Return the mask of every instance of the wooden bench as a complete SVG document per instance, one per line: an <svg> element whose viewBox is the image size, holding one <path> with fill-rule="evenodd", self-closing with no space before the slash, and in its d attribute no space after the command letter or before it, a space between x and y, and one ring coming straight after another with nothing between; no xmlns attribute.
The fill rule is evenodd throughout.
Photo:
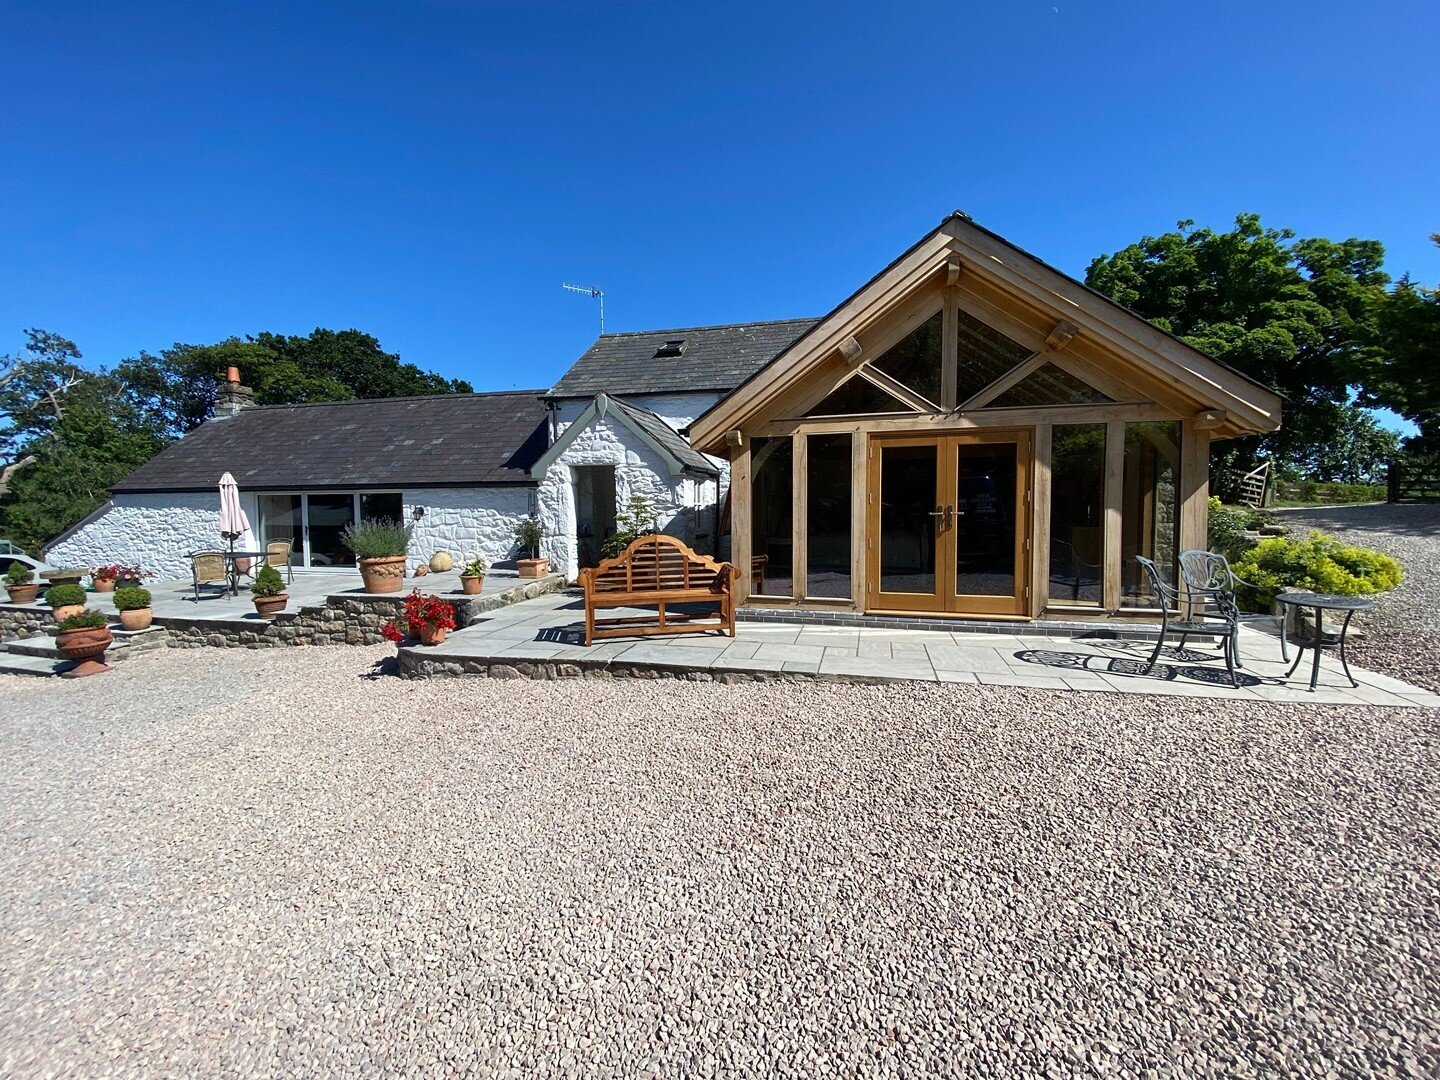
<svg viewBox="0 0 1440 1080"><path fill-rule="evenodd" d="M735 637L734 566L698 554L674 537L657 533L636 539L621 553L579 573L585 599L585 642L588 647L596 638L718 631ZM596 619L596 611L600 608L656 606L654 615ZM668 604L718 603L719 611L700 614L668 612Z"/></svg>

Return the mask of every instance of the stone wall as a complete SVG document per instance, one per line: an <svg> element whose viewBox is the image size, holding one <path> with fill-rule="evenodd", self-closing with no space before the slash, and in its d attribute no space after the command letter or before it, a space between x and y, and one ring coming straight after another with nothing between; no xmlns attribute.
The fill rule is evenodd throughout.
<svg viewBox="0 0 1440 1080"><path fill-rule="evenodd" d="M117 495L96 514L46 549L46 562L60 568L86 568L113 563L138 566L155 574L157 580L190 579L189 552L214 548L220 544L218 491L205 493L168 493Z"/></svg>
<svg viewBox="0 0 1440 1080"><path fill-rule="evenodd" d="M462 676L471 676L500 679L529 679L539 681L575 678L603 680L623 679L734 683L773 682L832 682L881 683L890 681L879 677L834 675L822 676L810 673L761 670L732 670L710 671L655 662L626 663L621 660L499 660L483 657L433 656L422 647L406 647L399 650L398 659L399 675L413 679Z"/></svg>
<svg viewBox="0 0 1440 1080"><path fill-rule="evenodd" d="M0 641L53 634L56 624L48 607L7 607L0 607Z"/></svg>
<svg viewBox="0 0 1440 1080"><path fill-rule="evenodd" d="M595 419L548 469L539 489L540 518L546 537L546 553L552 561L552 568L573 581L579 571L574 476L574 466L610 465L615 467L617 505L623 508L632 496L643 496L655 508L657 528L703 550L713 544L716 484L713 479L671 475L667 464L626 426L609 416ZM704 544L696 544L696 533L712 534Z"/></svg>
<svg viewBox="0 0 1440 1080"><path fill-rule="evenodd" d="M514 539L514 530L519 521L536 511L536 489L528 485L498 486L407 490L404 495L405 521L413 524L410 554L410 567L426 562L436 551L447 551L459 565L478 553L492 565L513 565L518 553ZM416 507L425 509L424 515L416 522L412 513Z"/></svg>

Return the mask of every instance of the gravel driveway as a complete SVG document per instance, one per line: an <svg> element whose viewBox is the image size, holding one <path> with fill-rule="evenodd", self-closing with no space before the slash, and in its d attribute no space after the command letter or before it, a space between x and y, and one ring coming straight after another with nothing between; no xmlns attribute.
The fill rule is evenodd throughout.
<svg viewBox="0 0 1440 1080"><path fill-rule="evenodd" d="M1439 1070L1440 713L964 687L367 680L383 649L169 650L128 660L109 675L80 682L0 681L0 1074L298 1074L361 1072L606 1075L1028 1073L1361 1075Z"/></svg>
<svg viewBox="0 0 1440 1080"><path fill-rule="evenodd" d="M1440 691L1440 504L1376 504L1318 509L1277 511L1277 519L1299 535L1318 528L1350 543L1381 550L1402 560L1407 579L1394 591L1376 596L1377 611L1365 619L1366 638L1357 641L1351 657L1363 666L1392 675L1434 691Z"/></svg>

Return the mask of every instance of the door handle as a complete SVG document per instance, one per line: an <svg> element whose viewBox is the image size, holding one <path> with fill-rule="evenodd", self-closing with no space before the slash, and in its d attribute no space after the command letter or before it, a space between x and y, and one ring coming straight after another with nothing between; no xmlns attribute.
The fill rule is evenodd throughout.
<svg viewBox="0 0 1440 1080"><path fill-rule="evenodd" d="M940 531L944 531L947 527L948 523L947 518L947 513L948 507L937 505L936 509L928 513L931 517L937 519L936 525Z"/></svg>

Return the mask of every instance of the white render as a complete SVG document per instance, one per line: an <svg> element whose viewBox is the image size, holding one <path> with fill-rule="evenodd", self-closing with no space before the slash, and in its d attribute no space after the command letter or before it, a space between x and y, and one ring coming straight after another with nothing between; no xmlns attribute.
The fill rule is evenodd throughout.
<svg viewBox="0 0 1440 1080"><path fill-rule="evenodd" d="M155 575L155 580L190 579L189 553L199 550L215 549L223 543L219 534L219 490L200 493L167 493L121 494L45 550L46 563L56 568L77 569L112 564L136 566ZM253 499L241 501L253 521Z"/></svg>
<svg viewBox="0 0 1440 1080"><path fill-rule="evenodd" d="M513 562L518 553L514 537L515 525L535 512L535 488L521 485L495 485L482 487L466 487L406 490L403 497L405 521L413 526L410 550L410 566L420 565L438 551L448 552L458 563L478 554L492 565ZM425 513L416 521L413 511L419 506Z"/></svg>
<svg viewBox="0 0 1440 1080"><path fill-rule="evenodd" d="M678 430L685 428L712 406L721 395L711 392L692 393L642 394L612 394L611 396L656 414ZM557 399L556 407L557 434L572 423L592 401L593 397Z"/></svg>
<svg viewBox="0 0 1440 1080"><path fill-rule="evenodd" d="M644 496L656 510L655 525L661 530L703 550L713 545L716 492L716 482L710 477L672 476L666 463L628 428L609 417L597 417L548 468L539 488L540 519L546 536L546 552L553 569L572 579L578 575L576 500L573 466L614 465L617 503L622 510L633 495ZM697 541L697 534L704 534L704 541Z"/></svg>

